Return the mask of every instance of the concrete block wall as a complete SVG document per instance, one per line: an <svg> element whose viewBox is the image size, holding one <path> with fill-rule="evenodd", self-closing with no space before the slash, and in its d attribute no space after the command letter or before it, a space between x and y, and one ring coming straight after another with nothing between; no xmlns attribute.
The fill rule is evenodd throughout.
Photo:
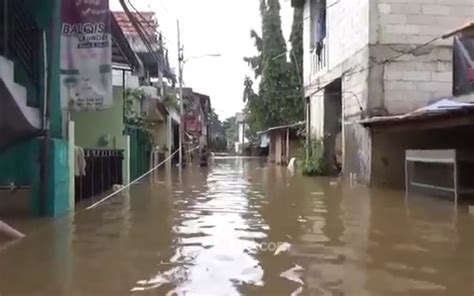
<svg viewBox="0 0 474 296"><path fill-rule="evenodd" d="M324 89L315 94L310 97L310 127L312 136L319 139L324 137Z"/></svg>
<svg viewBox="0 0 474 296"><path fill-rule="evenodd" d="M383 115L391 115L407 113L435 102L442 98L449 97L452 95L452 48L449 46L435 45L418 50L413 54L407 54L391 62L371 67L371 72L370 85L371 93L369 105L369 110L376 108L385 110ZM401 51L409 50L410 47L403 45L371 45L371 57L376 60L383 60L395 56Z"/></svg>
<svg viewBox="0 0 474 296"><path fill-rule="evenodd" d="M369 63L370 49L368 46L354 54L351 58L346 60L343 65L342 86L343 117L345 121L350 121L354 119L360 119L362 114L367 110L369 102L369 72Z"/></svg>
<svg viewBox="0 0 474 296"><path fill-rule="evenodd" d="M470 0L377 0L371 7L370 15L371 23L371 56L373 60L381 61L393 58L403 52L412 50L417 46L424 44L471 21L474 15L474 1ZM452 92L452 39L441 39L410 54L404 55L391 62L377 68L371 69L377 75L372 75L371 82L371 91L377 96L371 96L370 108L383 108L388 115L401 114L410 112L434 102L441 98L451 96Z"/></svg>
<svg viewBox="0 0 474 296"><path fill-rule="evenodd" d="M346 61L344 66L346 75L342 77L342 95L343 117L343 172L348 177L351 173L355 174L359 182L368 183L370 179L371 143L370 132L356 122L365 116L369 107L370 99L370 77L369 64L370 48L368 45Z"/></svg>
<svg viewBox="0 0 474 296"><path fill-rule="evenodd" d="M369 74L368 65L370 48L367 46L342 63L341 65L331 70L321 78L332 81L342 76L341 91L343 115L343 152L344 156L343 165L345 174L355 173L359 181L368 183L370 178L371 140L369 132L356 122L367 112L369 101ZM326 92L324 89L311 94L310 101L311 114L310 123L312 136L319 139L323 138L326 134L325 117L333 115L324 113L326 109L324 97ZM343 76L342 73L348 73Z"/></svg>
<svg viewBox="0 0 474 296"><path fill-rule="evenodd" d="M335 67L350 58L357 53L369 43L369 0L347 0L343 1L335 0L327 0L327 20L329 56L329 68Z"/></svg>
<svg viewBox="0 0 474 296"><path fill-rule="evenodd" d="M306 95L310 97L311 111L311 123L313 134L322 135L322 126L324 123L324 105L323 100L325 87L338 78L342 78L342 90L341 90L343 110L343 116L346 121L361 117L361 110L366 111L369 105L369 65L370 47L366 46L338 65L330 70L319 78L315 80L311 86L306 88Z"/></svg>
<svg viewBox="0 0 474 296"><path fill-rule="evenodd" d="M328 71L338 66L358 52L369 44L369 0L347 0L343 1L335 0L327 0L327 36L329 62ZM310 4L311 0L306 0L304 10L304 33L303 37L304 47L304 81L305 85L315 85L317 77L325 73L324 71L315 75L311 71L311 63L314 56L311 51L311 15Z"/></svg>
<svg viewBox="0 0 474 296"><path fill-rule="evenodd" d="M377 35L375 39L371 38L372 43L391 44L422 44L432 39L448 32L471 21L474 15L474 1L470 0L377 0L377 5L373 5L371 11L371 19L373 28L371 32ZM450 41L444 40L439 40L436 44L449 44Z"/></svg>
<svg viewBox="0 0 474 296"><path fill-rule="evenodd" d="M306 95L310 97L311 113L310 123L312 135L318 137L324 136L324 107L324 86L342 76L343 115L344 119L344 173L357 173L359 180L369 183L372 172L372 139L369 132L355 122L363 115L368 116L398 114L409 112L451 95L452 89L452 40L438 40L428 46L409 54L404 55L388 63L373 63L390 59L444 34L470 21L474 15L474 0L367 0L327 1L329 67L315 76L311 72L310 32L311 34L310 0L305 1L304 25L304 70Z"/></svg>

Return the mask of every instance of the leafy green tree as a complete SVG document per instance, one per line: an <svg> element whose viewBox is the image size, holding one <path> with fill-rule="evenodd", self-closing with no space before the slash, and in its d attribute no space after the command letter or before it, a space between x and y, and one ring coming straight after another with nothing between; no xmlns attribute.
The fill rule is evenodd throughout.
<svg viewBox="0 0 474 296"><path fill-rule="evenodd" d="M294 22L290 39L292 44L291 57L290 62L287 61L287 48L281 27L280 7L279 0L260 0L260 11L262 22L262 31L260 36L256 31L252 30L250 34L258 53L256 56L243 58L254 72L254 79L260 79L258 94L254 90L254 81L249 77L245 77L243 98L246 103L246 111L251 133L273 126L303 120L304 107L302 88L302 65L303 51L302 42L303 16L301 8L294 11Z"/></svg>
<svg viewBox="0 0 474 296"><path fill-rule="evenodd" d="M223 125L226 137L227 143L234 143L238 141L238 128L235 115L226 119L223 123ZM226 148L230 149L233 147L228 147Z"/></svg>
<svg viewBox="0 0 474 296"><path fill-rule="evenodd" d="M227 143L225 131L224 126L214 108L213 107L209 116L209 123L211 130L211 141L210 146L211 150L217 152L221 152L226 150Z"/></svg>
<svg viewBox="0 0 474 296"><path fill-rule="evenodd" d="M290 117L296 120L302 120L304 117L304 103L303 96L304 98L303 71L303 56L304 52L303 43L303 8L294 8L292 29L290 37L291 47L290 55L291 65L291 89L288 102L290 107L289 109Z"/></svg>

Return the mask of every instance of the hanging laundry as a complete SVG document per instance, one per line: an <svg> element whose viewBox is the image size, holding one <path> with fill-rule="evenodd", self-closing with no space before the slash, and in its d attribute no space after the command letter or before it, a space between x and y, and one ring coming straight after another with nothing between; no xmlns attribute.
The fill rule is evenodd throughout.
<svg viewBox="0 0 474 296"><path fill-rule="evenodd" d="M86 167L85 152L83 148L82 147L78 147L76 146L74 151L75 153L75 176L85 176L86 174Z"/></svg>

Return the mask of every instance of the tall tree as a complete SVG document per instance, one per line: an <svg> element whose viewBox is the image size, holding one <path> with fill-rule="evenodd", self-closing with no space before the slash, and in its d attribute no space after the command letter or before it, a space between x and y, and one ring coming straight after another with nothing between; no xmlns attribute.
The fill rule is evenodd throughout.
<svg viewBox="0 0 474 296"><path fill-rule="evenodd" d="M263 60L262 73L260 88L260 95L266 103L268 113L266 126L276 125L285 122L287 119L284 113L285 97L285 93L289 87L288 66L286 59L286 55L287 49L286 44L281 27L280 7L279 0L267 0L267 7L262 18L263 22L262 30L263 48L262 56Z"/></svg>
<svg viewBox="0 0 474 296"><path fill-rule="evenodd" d="M236 118L235 116L227 118L223 123L223 126L226 137L227 142L232 145L236 142L238 141L238 128ZM232 149L232 147L227 147L228 149Z"/></svg>
<svg viewBox="0 0 474 296"><path fill-rule="evenodd" d="M303 51L302 44L302 11L295 12L294 21L291 37L292 46L291 57L291 64L287 60L287 48L281 27L280 6L279 0L260 0L260 11L262 23L262 31L260 36L256 31L252 30L250 35L253 40L258 54L253 57L244 58L254 72L255 79L261 78L258 93L254 92L253 88L254 82L249 76L244 79L244 100L247 104L246 109L251 132L255 132L272 126L301 120L303 116L302 82L302 73L299 73L302 68L302 55Z"/></svg>
<svg viewBox="0 0 474 296"><path fill-rule="evenodd" d="M293 23L290 37L291 47L290 57L291 63L291 73L292 94L289 99L290 103L290 116L296 120L304 118L304 103L303 96L304 98L303 58L304 51L303 44L303 17L304 9L296 7L293 13Z"/></svg>

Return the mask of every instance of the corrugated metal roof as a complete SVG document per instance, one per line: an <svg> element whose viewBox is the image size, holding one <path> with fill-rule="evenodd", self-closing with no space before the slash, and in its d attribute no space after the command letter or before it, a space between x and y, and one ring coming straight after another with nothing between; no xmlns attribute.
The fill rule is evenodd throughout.
<svg viewBox="0 0 474 296"><path fill-rule="evenodd" d="M305 121L301 121L301 122L294 123L286 125L272 127L266 130L258 132L257 134L259 135L268 133L269 132L278 130L282 129L295 128L300 126L304 126L306 122Z"/></svg>
<svg viewBox="0 0 474 296"><path fill-rule="evenodd" d="M365 126L369 127L377 125L388 125L407 122L408 121L412 121L428 119L436 117L444 116L454 114L464 113L466 111L470 112L474 111L474 104L470 103L464 103L452 100L451 98L447 99L442 99L435 103L425 107L423 107L412 112L400 115L390 116L373 117L368 119L360 120L356 122Z"/></svg>
<svg viewBox="0 0 474 296"><path fill-rule="evenodd" d="M466 31L474 30L474 21L467 24L456 29L451 32L444 35L443 34L443 38L448 38L453 36L454 35L461 33L468 32Z"/></svg>

